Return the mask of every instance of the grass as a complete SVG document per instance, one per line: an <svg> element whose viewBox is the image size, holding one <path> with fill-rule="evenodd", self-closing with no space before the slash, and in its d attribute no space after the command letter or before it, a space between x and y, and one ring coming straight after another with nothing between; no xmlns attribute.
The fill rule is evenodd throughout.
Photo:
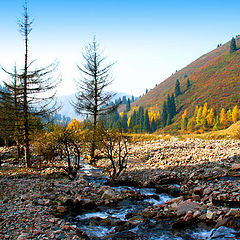
<svg viewBox="0 0 240 240"><path fill-rule="evenodd" d="M216 131L212 131L199 134L193 134L195 133L190 134L186 134L182 136L183 139L190 138L210 139L240 139L240 121L238 121L226 129Z"/></svg>

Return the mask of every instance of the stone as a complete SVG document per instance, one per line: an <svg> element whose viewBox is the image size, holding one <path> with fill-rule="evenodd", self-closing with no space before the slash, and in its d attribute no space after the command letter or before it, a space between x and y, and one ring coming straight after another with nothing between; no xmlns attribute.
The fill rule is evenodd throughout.
<svg viewBox="0 0 240 240"><path fill-rule="evenodd" d="M193 219L193 217L192 212L188 212L184 217L184 221L191 221L189 220Z"/></svg>
<svg viewBox="0 0 240 240"><path fill-rule="evenodd" d="M116 199L116 193L112 190L109 189L107 190L102 194L101 198L104 199Z"/></svg>
<svg viewBox="0 0 240 240"><path fill-rule="evenodd" d="M57 208L57 212L62 213L66 213L67 211L67 209L63 206L58 206Z"/></svg>
<svg viewBox="0 0 240 240"><path fill-rule="evenodd" d="M193 213L193 218L196 218L201 215L201 212L198 210Z"/></svg>
<svg viewBox="0 0 240 240"><path fill-rule="evenodd" d="M231 208L227 214L225 215L226 217L231 216L235 216L239 213L239 209L235 208Z"/></svg>
<svg viewBox="0 0 240 240"><path fill-rule="evenodd" d="M240 163L233 163L231 167L232 170L240 170Z"/></svg>
<svg viewBox="0 0 240 240"><path fill-rule="evenodd" d="M215 218L216 214L215 212L208 210L207 209L206 218L210 219L208 220L213 220Z"/></svg>
<svg viewBox="0 0 240 240"><path fill-rule="evenodd" d="M179 196L181 197L174 198L167 201L166 200L166 204L169 204L170 205L174 203L179 203L179 202L184 200L184 197L183 196Z"/></svg>
<svg viewBox="0 0 240 240"><path fill-rule="evenodd" d="M209 240L221 240L230 239L234 240L238 239L236 237L237 231L235 231L235 230L228 227L222 226L218 228L213 230L210 236Z"/></svg>
<svg viewBox="0 0 240 240"><path fill-rule="evenodd" d="M192 212L200 209L201 205L199 203L192 201L186 200L188 201L181 202L178 204L177 211L177 215L180 216L185 214L190 211L192 211Z"/></svg>

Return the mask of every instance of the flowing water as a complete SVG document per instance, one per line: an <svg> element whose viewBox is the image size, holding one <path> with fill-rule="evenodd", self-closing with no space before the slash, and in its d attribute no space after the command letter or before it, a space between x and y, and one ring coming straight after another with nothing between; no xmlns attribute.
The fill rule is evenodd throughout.
<svg viewBox="0 0 240 240"><path fill-rule="evenodd" d="M199 226L192 226L191 228L177 229L173 229L172 227L173 220L157 221L153 219L145 220L140 216L137 215L137 212L149 206L163 203L172 198L170 195L164 194L157 194L155 188L140 188L127 186L112 187L116 191L128 190L137 191L144 195L148 195L148 199L136 201L136 200L125 199L120 201L114 206L105 206L99 207L97 211L89 211L70 219L71 223L77 226L80 230L85 232L92 239L139 239L166 240L170 239L177 240L196 240L209 239L212 230L208 228ZM95 168L87 163L86 162L79 172L79 173L83 175L86 180L92 183L96 186L100 186L107 182L107 177L103 175L103 170Z"/></svg>

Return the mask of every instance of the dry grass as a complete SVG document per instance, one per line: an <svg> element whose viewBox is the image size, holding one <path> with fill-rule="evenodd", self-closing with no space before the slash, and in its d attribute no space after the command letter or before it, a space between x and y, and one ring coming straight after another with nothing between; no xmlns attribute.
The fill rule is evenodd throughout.
<svg viewBox="0 0 240 240"><path fill-rule="evenodd" d="M191 134L183 135L182 138L184 139L189 138L193 138L210 139L240 139L240 121L237 122L233 124L228 128L223 130L215 131L208 132L200 134Z"/></svg>

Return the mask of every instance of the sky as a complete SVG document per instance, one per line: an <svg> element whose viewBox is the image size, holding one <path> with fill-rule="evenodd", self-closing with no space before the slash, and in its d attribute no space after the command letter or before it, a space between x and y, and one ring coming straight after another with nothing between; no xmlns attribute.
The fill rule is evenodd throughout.
<svg viewBox="0 0 240 240"><path fill-rule="evenodd" d="M216 48L219 43L225 43L240 32L239 26L240 20L240 0L229 1L223 0L204 0L198 1L178 0L137 0L57 0L28 0L29 15L34 19L33 29L30 35L29 54L31 60L36 60L37 66L47 66L56 59L60 62L59 71L62 77L62 82L58 89L58 95L67 95L76 92L75 80L81 77L76 65L83 63L82 52L87 44L92 41L94 34L109 62L116 62L113 70L114 76L114 81L109 90L127 93L132 95L139 96L164 80L177 70L181 69L204 54ZM21 68L24 63L24 40L18 30L17 20L22 17L24 0L1 0L0 9L0 65L10 71L15 64ZM0 71L0 81L8 77Z"/></svg>

